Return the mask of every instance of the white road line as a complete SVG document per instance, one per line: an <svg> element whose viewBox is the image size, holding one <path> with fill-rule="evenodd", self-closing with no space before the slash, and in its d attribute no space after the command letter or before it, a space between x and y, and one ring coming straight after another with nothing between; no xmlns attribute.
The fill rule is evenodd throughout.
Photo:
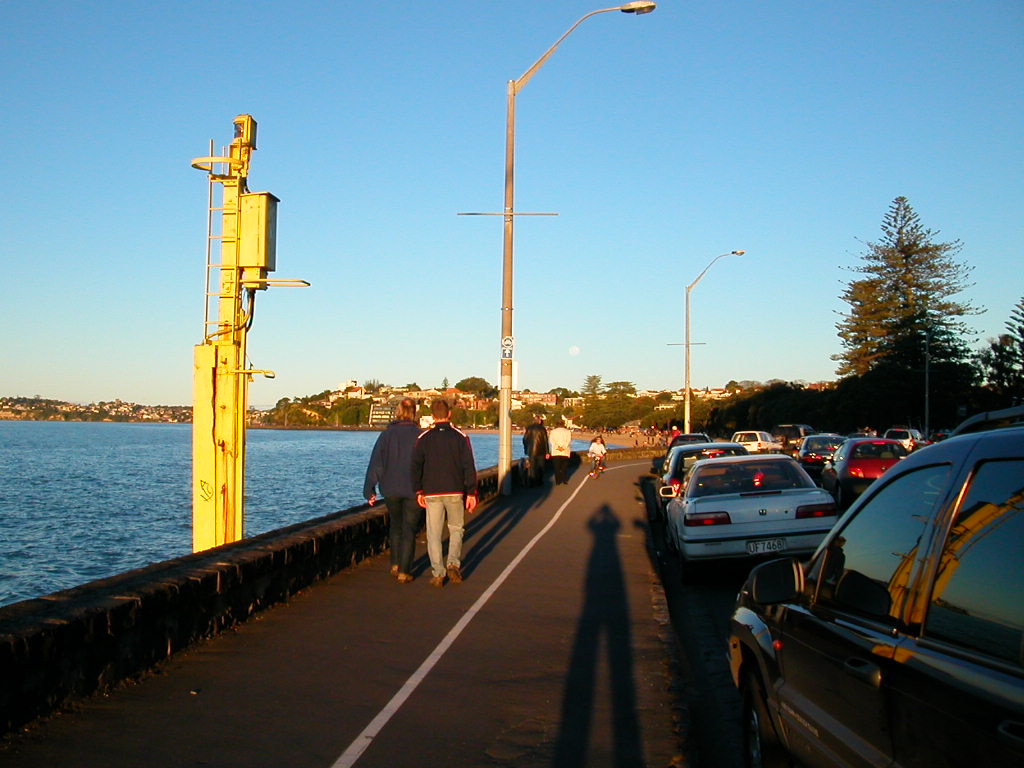
<svg viewBox="0 0 1024 768"><path fill-rule="evenodd" d="M401 706L415 690L462 632L539 540L552 528L589 478L585 474L583 480L547 523L517 555L460 619L380 712L349 746L331 768L351 768Z"/></svg>

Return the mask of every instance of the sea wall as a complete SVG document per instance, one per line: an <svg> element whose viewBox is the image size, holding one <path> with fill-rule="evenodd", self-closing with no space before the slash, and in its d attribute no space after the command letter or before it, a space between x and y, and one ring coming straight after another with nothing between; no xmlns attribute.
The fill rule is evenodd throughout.
<svg viewBox="0 0 1024 768"><path fill-rule="evenodd" d="M387 549L388 517L382 505L371 509L364 505L210 550L177 558L38 598L0 607L0 734L7 733L86 696L108 690L143 673L180 650L231 627L321 580ZM480 499L485 504L498 495L496 469L489 469L479 473ZM650 450L612 450L609 457L612 462L655 455Z"/></svg>

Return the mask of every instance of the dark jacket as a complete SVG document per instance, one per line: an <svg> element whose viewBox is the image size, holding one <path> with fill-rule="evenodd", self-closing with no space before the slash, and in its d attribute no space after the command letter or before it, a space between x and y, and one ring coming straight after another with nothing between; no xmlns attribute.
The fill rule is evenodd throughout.
<svg viewBox="0 0 1024 768"><path fill-rule="evenodd" d="M412 484L415 491L424 495L461 494L475 495L477 491L477 480L474 457L468 436L447 422L438 422L421 434L413 449L411 470Z"/></svg>
<svg viewBox="0 0 1024 768"><path fill-rule="evenodd" d="M396 497L413 498L415 495L410 476L410 469L413 450L421 431L416 422L408 420L398 420L391 422L378 438L373 449L364 482L363 497L368 500L378 486L382 497Z"/></svg>
<svg viewBox="0 0 1024 768"><path fill-rule="evenodd" d="M524 451L527 456L534 457L543 456L549 452L547 431L543 425L535 422L526 427L523 437L523 441Z"/></svg>

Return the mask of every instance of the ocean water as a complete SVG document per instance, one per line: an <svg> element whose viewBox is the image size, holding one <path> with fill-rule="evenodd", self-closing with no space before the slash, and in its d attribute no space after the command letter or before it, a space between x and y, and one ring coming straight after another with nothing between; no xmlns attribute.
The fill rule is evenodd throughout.
<svg viewBox="0 0 1024 768"><path fill-rule="evenodd" d="M191 425L167 424L0 421L0 605L36 597L189 553L191 549ZM366 465L379 432L260 430L248 431L246 479L246 536L251 536L359 505ZM471 434L478 470L497 465L497 434ZM513 459L522 455L521 441L513 436Z"/></svg>

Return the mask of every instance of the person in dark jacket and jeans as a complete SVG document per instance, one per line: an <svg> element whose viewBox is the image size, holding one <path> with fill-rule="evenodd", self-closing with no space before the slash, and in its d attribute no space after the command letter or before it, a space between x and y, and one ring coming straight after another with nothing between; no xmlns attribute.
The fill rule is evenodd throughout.
<svg viewBox="0 0 1024 768"><path fill-rule="evenodd" d="M364 483L363 494L371 506L376 503L378 486L389 513L389 529L391 573L401 583L412 582L411 568L415 555L415 540L422 518L422 512L412 485L411 466L413 450L421 431L416 421L416 403L405 397L396 408L396 417L378 438L372 452Z"/></svg>
<svg viewBox="0 0 1024 768"><path fill-rule="evenodd" d="M472 448L468 436L450 424L450 406L444 399L437 399L430 405L434 421L433 426L421 434L414 447L412 458L412 481L418 503L426 509L427 548L432 572L431 585L441 588L447 575L452 582L462 582L461 561L465 514L473 512L477 504L477 478ZM443 558L442 537L446 516L449 535L448 559Z"/></svg>
<svg viewBox="0 0 1024 768"><path fill-rule="evenodd" d="M525 483L530 486L544 485L545 458L549 453L547 431L544 426L542 416L536 415L534 421L524 430L523 441L524 451L529 463L529 469Z"/></svg>

